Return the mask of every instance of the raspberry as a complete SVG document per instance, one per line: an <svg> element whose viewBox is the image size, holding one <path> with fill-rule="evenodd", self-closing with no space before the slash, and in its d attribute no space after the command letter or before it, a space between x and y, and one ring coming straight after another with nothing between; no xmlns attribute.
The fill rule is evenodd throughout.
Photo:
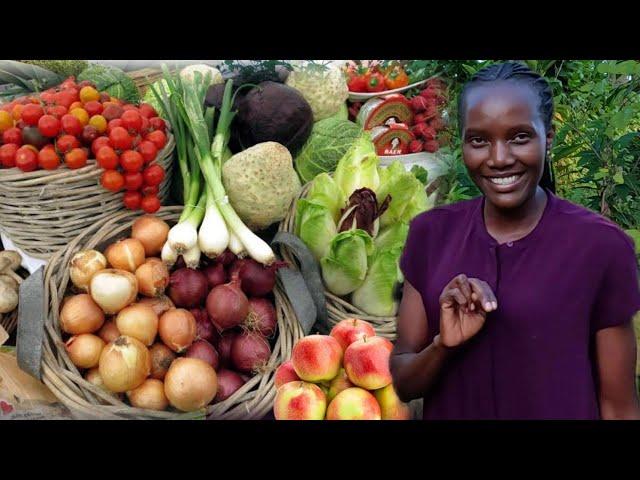
<svg viewBox="0 0 640 480"><path fill-rule="evenodd" d="M425 123L421 123L414 126L412 131L417 137L421 137L425 140L433 140L436 135L435 129L429 126Z"/></svg>
<svg viewBox="0 0 640 480"><path fill-rule="evenodd" d="M423 151L423 141L421 140L415 140L411 141L408 148L410 153L417 153Z"/></svg>
<svg viewBox="0 0 640 480"><path fill-rule="evenodd" d="M424 111L428 108L429 102L427 99L421 96L416 96L411 99L411 105L414 112L419 113Z"/></svg>

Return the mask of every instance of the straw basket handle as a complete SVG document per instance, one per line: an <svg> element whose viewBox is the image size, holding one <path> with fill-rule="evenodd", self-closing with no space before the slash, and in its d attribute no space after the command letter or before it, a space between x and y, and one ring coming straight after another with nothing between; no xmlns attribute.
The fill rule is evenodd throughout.
<svg viewBox="0 0 640 480"><path fill-rule="evenodd" d="M43 267L40 267L23 282L20 286L19 294L18 323L16 341L16 353L18 365L22 370L41 381L41 369L44 334L44 322L45 312Z"/></svg>
<svg viewBox="0 0 640 480"><path fill-rule="evenodd" d="M287 247L296 258L300 266L300 270L288 269L278 269L278 275L289 298L305 334L309 334L316 321L321 325L327 325L328 318L323 291L324 289L320 272L317 263L309 250L300 239L291 233L283 232L278 232L271 242L272 246L283 245Z"/></svg>

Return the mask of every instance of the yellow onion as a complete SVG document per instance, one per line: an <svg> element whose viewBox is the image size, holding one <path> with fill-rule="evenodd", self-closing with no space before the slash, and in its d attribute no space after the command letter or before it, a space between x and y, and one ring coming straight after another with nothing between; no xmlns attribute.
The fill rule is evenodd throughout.
<svg viewBox="0 0 640 480"><path fill-rule="evenodd" d="M138 239L128 238L110 245L105 252L106 257L110 265L114 268L128 271L132 273L145 262L145 252L144 247Z"/></svg>
<svg viewBox="0 0 640 480"><path fill-rule="evenodd" d="M103 254L95 250L86 250L78 252L74 255L70 263L70 278L73 284L79 289L86 292L91 278L97 272L106 268L107 264L107 260Z"/></svg>
<svg viewBox="0 0 640 480"><path fill-rule="evenodd" d="M60 314L60 327L65 332L74 335L86 333L92 333L98 330L104 324L105 318L103 311L100 307L92 298L89 294L80 294L65 298Z"/></svg>
<svg viewBox="0 0 640 480"><path fill-rule="evenodd" d="M106 390L104 383L97 367L95 367L88 370L85 374L84 378L89 382L94 385L102 388Z"/></svg>
<svg viewBox="0 0 640 480"><path fill-rule="evenodd" d="M150 357L148 349L138 340L129 336L123 335L113 342L109 344L103 349L99 362L99 372L106 387L113 392L125 392L136 388L141 385L148 376L150 372Z"/></svg>
<svg viewBox="0 0 640 480"><path fill-rule="evenodd" d="M138 303L142 304L146 304L152 307L155 312L159 317L165 312L172 309L176 308L175 305L168 296L164 295L160 295L162 296L151 298L147 297L140 299Z"/></svg>
<svg viewBox="0 0 640 480"><path fill-rule="evenodd" d="M176 358L176 354L163 343L156 343L149 349L151 357L151 378L163 380L171 364Z"/></svg>
<svg viewBox="0 0 640 480"><path fill-rule="evenodd" d="M149 258L136 270L135 275L138 281L138 287L139 293L148 297L156 297L162 295L169 284L170 275L167 267L159 258Z"/></svg>
<svg viewBox="0 0 640 480"><path fill-rule="evenodd" d="M164 410L168 407L169 403L164 391L164 385L162 381L150 378L146 380L137 388L127 392L127 396L132 406L134 407L160 411Z"/></svg>
<svg viewBox="0 0 640 480"><path fill-rule="evenodd" d="M79 334L69 338L65 344L65 348L73 364L80 368L92 368L98 365L101 353L106 343L98 336L91 334Z"/></svg>
<svg viewBox="0 0 640 480"><path fill-rule="evenodd" d="M164 313L159 319L158 332L164 344L174 351L179 353L183 351L191 345L195 339L197 331L197 326L194 315L184 309L173 309Z"/></svg>
<svg viewBox="0 0 640 480"><path fill-rule="evenodd" d="M207 363L202 360L194 358L185 358L181 357L176 359L171 365L165 377L164 383L165 393L171 405L177 409L184 411L193 411L204 407L210 403L214 398L217 392L217 376L215 370Z"/></svg>
<svg viewBox="0 0 640 480"><path fill-rule="evenodd" d="M158 317L152 308L148 305L136 303L125 308L119 312L116 321L116 325L119 332L123 335L127 335L137 339L147 346L151 345L154 341L158 331Z"/></svg>
<svg viewBox="0 0 640 480"><path fill-rule="evenodd" d="M111 319L106 321L102 327L97 333L97 334L105 343L109 343L117 339L121 335L113 319Z"/></svg>
<svg viewBox="0 0 640 480"><path fill-rule="evenodd" d="M137 279L133 274L125 270L111 269L106 269L96 273L92 278L89 285L89 292L94 301L100 306L105 313L110 314L115 314L130 304L136 299L138 291Z"/></svg>
<svg viewBox="0 0 640 480"><path fill-rule="evenodd" d="M166 222L156 216L150 215L145 215L138 218L133 224L131 237L140 241L144 248L146 257L159 255L167 239L170 228Z"/></svg>

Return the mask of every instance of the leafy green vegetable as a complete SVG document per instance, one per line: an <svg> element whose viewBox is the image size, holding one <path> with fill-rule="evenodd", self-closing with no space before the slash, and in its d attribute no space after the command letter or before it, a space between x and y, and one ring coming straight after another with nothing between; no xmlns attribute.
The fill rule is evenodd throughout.
<svg viewBox="0 0 640 480"><path fill-rule="evenodd" d="M331 176L326 173L322 173L315 178L307 195L307 200L317 204L325 206L330 211L335 223L340 219L341 211L345 206L346 200L342 191Z"/></svg>
<svg viewBox="0 0 640 480"><path fill-rule="evenodd" d="M295 223L295 229L296 233L309 248L318 262L325 255L332 240L337 234L336 224L329 209L323 205L315 203L306 199L300 199L297 203Z"/></svg>
<svg viewBox="0 0 640 480"><path fill-rule="evenodd" d="M10 60L0 60L0 99L9 101L16 97L29 94L33 92L42 91L55 86L62 82L65 79L60 75L38 66Z"/></svg>
<svg viewBox="0 0 640 480"><path fill-rule="evenodd" d="M406 223L398 222L383 229L379 232L374 241L377 250L386 250L398 248L403 248L407 238L409 230L409 225Z"/></svg>
<svg viewBox="0 0 640 480"><path fill-rule="evenodd" d="M413 166L410 171L422 184L426 186L428 183L428 170L423 167L419 165L413 165Z"/></svg>
<svg viewBox="0 0 640 480"><path fill-rule="evenodd" d="M365 279L362 285L354 291L351 300L353 305L371 315L382 316L394 316L397 312L399 304L398 300L395 295L395 290L399 282L399 269L398 262L403 248L394 248L389 250L377 251L372 260Z"/></svg>
<svg viewBox="0 0 640 480"><path fill-rule="evenodd" d="M93 81L100 92L105 91L110 95L130 103L138 103L140 99L140 94L133 80L120 69L115 67L95 64L90 66L79 74L77 80L78 82L86 80Z"/></svg>
<svg viewBox="0 0 640 480"><path fill-rule="evenodd" d="M25 63L38 66L62 76L66 78L70 76L77 76L85 69L89 66L88 61L84 60L21 60Z"/></svg>
<svg viewBox="0 0 640 480"><path fill-rule="evenodd" d="M383 227L400 222L408 223L411 219L420 213L427 210L429 206L426 192L424 186L411 172L407 172L399 161L395 161L390 166L385 169L380 169L380 186L377 192L379 199L390 195L392 200L388 208L380 219L382 228Z"/></svg>
<svg viewBox="0 0 640 480"><path fill-rule="evenodd" d="M346 119L341 119L339 113L337 115L315 123L310 136L298 154L295 159L295 167L301 179L305 183L310 181L318 174L324 172L333 172L338 162L360 136L362 131L359 125Z"/></svg>
<svg viewBox="0 0 640 480"><path fill-rule="evenodd" d="M309 62L308 64L294 67L287 77L286 84L300 91L312 108L315 121L319 121L335 115L346 101L349 93L345 76L341 69L313 62Z"/></svg>
<svg viewBox="0 0 640 480"><path fill-rule="evenodd" d="M374 145L368 132L363 132L353 145L339 161L334 176L336 183L342 190L347 199L356 190L364 187L369 188L377 193L380 182L380 178L378 170L379 160L376 154ZM387 195L378 195L378 199L384 199Z"/></svg>
<svg viewBox="0 0 640 480"><path fill-rule="evenodd" d="M361 286L365 279L368 267L368 260L376 250L371 236L363 230L356 229L340 233L332 239L327 253L321 260L322 273L325 285L334 295L347 295Z"/></svg>
<svg viewBox="0 0 640 480"><path fill-rule="evenodd" d="M159 102L155 96L150 85L142 99L142 102L147 103L154 107L156 111L161 117L166 118L163 110ZM161 79L151 84L156 90L158 92L166 91L169 96L169 87L165 79L161 77Z"/></svg>

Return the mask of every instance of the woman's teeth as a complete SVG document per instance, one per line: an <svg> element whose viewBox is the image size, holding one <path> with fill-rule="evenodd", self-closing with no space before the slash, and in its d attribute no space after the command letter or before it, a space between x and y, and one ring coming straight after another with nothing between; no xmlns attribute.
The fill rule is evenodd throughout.
<svg viewBox="0 0 640 480"><path fill-rule="evenodd" d="M521 176L522 175L514 175L512 176L500 178L494 177L490 177L489 180L493 183L499 185L507 185L515 183Z"/></svg>

